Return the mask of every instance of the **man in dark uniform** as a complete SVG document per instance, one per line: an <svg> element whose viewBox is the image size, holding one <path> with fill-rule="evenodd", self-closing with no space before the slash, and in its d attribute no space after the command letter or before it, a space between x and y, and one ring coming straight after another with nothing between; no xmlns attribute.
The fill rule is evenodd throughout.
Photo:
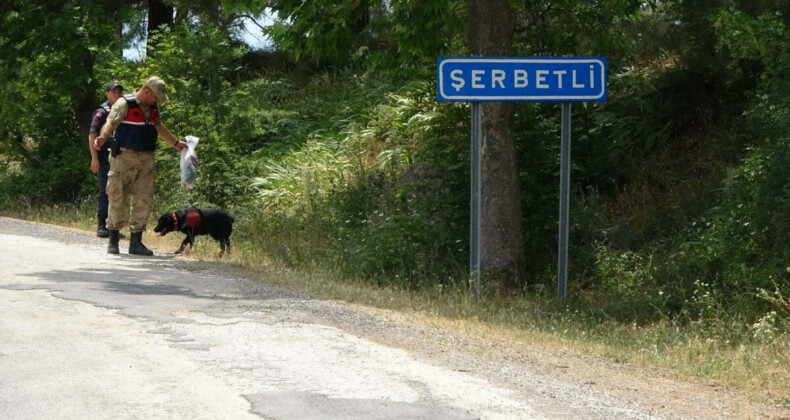
<svg viewBox="0 0 790 420"><path fill-rule="evenodd" d="M118 81L112 81L107 85L106 92L107 101L101 104L93 113L89 134L89 148L91 155L91 161L90 168L92 172L98 175L98 193L97 216L98 221L97 236L101 238L105 238L109 237L109 232L106 226L106 222L108 217L108 209L109 201L106 191L107 180L110 167L109 158L109 144L105 144L100 150L94 149L94 141L105 123L112 106L123 94L123 87Z"/></svg>

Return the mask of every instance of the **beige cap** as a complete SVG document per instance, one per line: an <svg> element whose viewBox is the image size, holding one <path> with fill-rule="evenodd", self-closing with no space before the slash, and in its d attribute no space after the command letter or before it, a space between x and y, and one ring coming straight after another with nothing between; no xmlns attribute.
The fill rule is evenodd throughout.
<svg viewBox="0 0 790 420"><path fill-rule="evenodd" d="M158 101L160 102L169 101L167 94L165 92L165 82L160 78L156 76L153 76L148 78L142 88L148 88L156 96Z"/></svg>

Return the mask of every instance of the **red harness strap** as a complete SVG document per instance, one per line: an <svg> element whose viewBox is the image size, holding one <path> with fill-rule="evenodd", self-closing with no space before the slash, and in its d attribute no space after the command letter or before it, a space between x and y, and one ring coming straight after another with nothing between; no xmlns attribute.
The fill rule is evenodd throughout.
<svg viewBox="0 0 790 420"><path fill-rule="evenodd" d="M186 210L185 220L183 222L184 226L189 226L187 227L195 228L199 226L201 222L201 216L199 210L194 208Z"/></svg>
<svg viewBox="0 0 790 420"><path fill-rule="evenodd" d="M182 224L187 227L195 228L200 225L201 221L201 216L199 210L193 208L191 209L187 209L185 214L185 218ZM173 220L174 226L173 231L179 231L178 218L176 212L171 213Z"/></svg>

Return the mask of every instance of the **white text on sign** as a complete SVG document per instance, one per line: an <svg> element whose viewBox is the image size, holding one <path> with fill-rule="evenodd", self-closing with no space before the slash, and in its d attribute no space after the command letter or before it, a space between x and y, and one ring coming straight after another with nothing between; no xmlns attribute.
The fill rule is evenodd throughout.
<svg viewBox="0 0 790 420"><path fill-rule="evenodd" d="M461 90L467 83L468 78L472 89L505 89L510 86L519 89L530 87L530 80L534 80L536 89L563 89L567 86L577 89L595 88L594 67L589 65L589 77L581 83L576 70L571 70L569 75L568 70L535 70L532 78L527 70L521 69L512 69L508 78L508 71L503 69L479 70L471 70L469 75L465 75L463 69L456 69L450 72L451 86L457 91Z"/></svg>

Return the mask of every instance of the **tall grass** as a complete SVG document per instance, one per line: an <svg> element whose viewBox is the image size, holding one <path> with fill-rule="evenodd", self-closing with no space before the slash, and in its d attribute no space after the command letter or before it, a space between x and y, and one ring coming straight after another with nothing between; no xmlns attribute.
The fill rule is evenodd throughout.
<svg viewBox="0 0 790 420"><path fill-rule="evenodd" d="M306 88L310 95L282 105L287 109L298 110L302 123L285 137L290 150L282 154L282 145L260 151L256 156L259 175L251 180L262 207L256 227L268 243L262 245L293 266L315 265L350 278L359 278L411 287L421 284L458 283L463 275L460 262L465 258L462 225L452 220L458 212L446 198L451 194L442 183L447 175L439 165L417 161L422 146L437 128L433 122L438 113L433 104L421 104L412 97L386 92L400 90L382 79L373 84L379 88L371 93L368 77L350 78L340 82L343 94L342 102L338 102L338 79L319 79L319 84L310 83ZM422 88L418 84L400 89L409 94ZM408 180L408 169L416 167L415 176Z"/></svg>

